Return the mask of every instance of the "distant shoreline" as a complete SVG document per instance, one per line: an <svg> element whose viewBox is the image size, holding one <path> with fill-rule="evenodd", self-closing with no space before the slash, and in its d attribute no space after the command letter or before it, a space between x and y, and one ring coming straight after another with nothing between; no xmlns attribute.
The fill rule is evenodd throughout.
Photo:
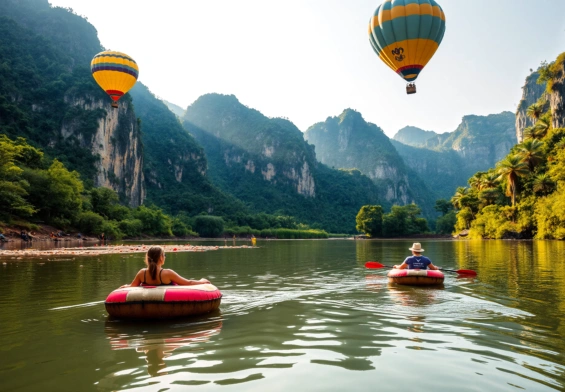
<svg viewBox="0 0 565 392"><path fill-rule="evenodd" d="M62 248L40 249L29 248L12 250L4 250L0 248L0 259L4 261L7 260L18 260L28 258L47 257L57 261L57 256L91 256L91 257L110 254L125 254L146 253L149 248L156 245L133 244L129 245L119 245ZM224 249L251 249L254 247L248 245L234 246L198 246L188 245L176 244L174 245L158 245L163 247L166 253L200 252L213 251Z"/></svg>

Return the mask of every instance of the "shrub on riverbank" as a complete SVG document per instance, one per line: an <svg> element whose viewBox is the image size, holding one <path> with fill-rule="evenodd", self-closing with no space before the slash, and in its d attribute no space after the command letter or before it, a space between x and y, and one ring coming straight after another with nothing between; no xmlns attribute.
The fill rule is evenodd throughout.
<svg viewBox="0 0 565 392"><path fill-rule="evenodd" d="M255 237L264 238L289 239L310 239L329 238L328 233L322 230L312 229L301 230L299 229L284 229L280 228L274 229L266 229L260 230L252 229L248 226L241 227L231 227L225 229L224 234L230 236L230 237L234 235L239 237L244 236L249 236L254 235Z"/></svg>

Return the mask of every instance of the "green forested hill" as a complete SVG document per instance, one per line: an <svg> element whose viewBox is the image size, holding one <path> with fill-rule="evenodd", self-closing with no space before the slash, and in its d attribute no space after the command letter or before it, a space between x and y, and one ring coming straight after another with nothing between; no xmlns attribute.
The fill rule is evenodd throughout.
<svg viewBox="0 0 565 392"><path fill-rule="evenodd" d="M368 178L355 171L341 171L330 169L318 163L312 147L305 142L302 133L289 121L282 119L269 119L257 111L244 106L233 96L210 94L200 98L187 109L184 119L184 126L204 148L208 159L210 179L225 192L229 192L249 205L253 210L294 216L301 221L335 232L355 232L355 217L361 206L367 204L379 204L378 190Z"/></svg>
<svg viewBox="0 0 565 392"><path fill-rule="evenodd" d="M144 169L147 193L147 202L159 205L167 211L174 214L184 211L190 215L206 212L211 214L224 216L246 211L243 203L217 189L206 176L207 162L205 154L201 146L195 140L182 126L178 118L171 112L163 102L159 100L150 92L146 86L138 82L130 92L133 99L135 110L141 121L142 137L144 148Z"/></svg>
<svg viewBox="0 0 565 392"><path fill-rule="evenodd" d="M523 130L523 140L512 148L510 152L489 169L477 172L468 181L470 187L462 187L457 189L451 200L458 211L456 229L461 230L468 229L470 237L479 238L518 238L565 239L565 147L565 113L563 109L565 100L565 53L562 53L556 60L549 64L542 64L537 73L540 78L536 81L546 87L546 94L537 103L531 98L532 105L525 110L525 114L530 117L533 125ZM529 77L527 83L532 81Z"/></svg>
<svg viewBox="0 0 565 392"><path fill-rule="evenodd" d="M435 199L449 199L457 187L466 185L469 174L469 170L463 170L464 166L463 159L453 150L443 150L439 151L428 149L421 147L415 147L404 144L395 140L391 140L392 145L394 146L408 167L415 171L422 180L433 195Z"/></svg>
<svg viewBox="0 0 565 392"><path fill-rule="evenodd" d="M348 108L340 116L330 117L324 122L313 125L305 133L305 139L315 147L317 157L322 163L335 168L355 168L373 180L379 190L380 198L388 205L394 204L401 205L415 203L421 207L427 216L435 215L433 209L435 201L434 195L421 180L415 172L409 169L388 138L379 127L364 120L361 114Z"/></svg>
<svg viewBox="0 0 565 392"><path fill-rule="evenodd" d="M60 131L63 123L71 118L87 134L97 127L98 119L105 114L100 111L86 111L69 104L69 100L105 96L90 76L89 63L82 60L100 49L95 30L83 19L64 10L50 8L47 1L0 1L0 132L10 137L24 136L32 143L43 148L48 155L56 157L72 169L78 169L84 178L91 181L95 174L94 162L96 158L89 149L84 148L75 138L63 138ZM75 28L86 34L76 34ZM70 45L65 47L59 40Z"/></svg>

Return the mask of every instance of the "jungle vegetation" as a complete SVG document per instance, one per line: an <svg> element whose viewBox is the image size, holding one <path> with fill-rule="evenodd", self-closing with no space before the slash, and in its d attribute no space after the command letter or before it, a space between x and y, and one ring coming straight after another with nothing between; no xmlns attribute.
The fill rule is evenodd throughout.
<svg viewBox="0 0 565 392"><path fill-rule="evenodd" d="M524 140L513 148L508 155L488 171L478 172L468 180L469 187L459 187L450 200L457 211L456 216L455 233L468 229L470 238L514 238L565 239L565 128L556 128L552 126L553 115L547 101L546 93L537 102L528 107L526 112L534 121L534 125L524 130ZM542 63L539 71L538 83L546 84L548 94L554 93L553 85L564 78L565 52L552 63Z"/></svg>

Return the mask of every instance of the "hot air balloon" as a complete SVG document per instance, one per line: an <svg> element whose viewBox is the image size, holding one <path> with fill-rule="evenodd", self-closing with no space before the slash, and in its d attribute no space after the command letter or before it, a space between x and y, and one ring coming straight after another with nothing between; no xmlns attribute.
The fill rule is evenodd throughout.
<svg viewBox="0 0 565 392"><path fill-rule="evenodd" d="M435 0L385 0L376 10L370 20L369 27L369 38L373 48L381 60L403 78L407 81L407 93L412 94L416 92L415 80L437 50L443 38L445 31L445 15L442 9Z"/></svg>
<svg viewBox="0 0 565 392"><path fill-rule="evenodd" d="M119 99L133 87L137 81L139 70L137 63L129 56L123 53L114 51L106 51L96 54L91 62L91 71L94 78L99 85L113 100L112 107L117 108Z"/></svg>

